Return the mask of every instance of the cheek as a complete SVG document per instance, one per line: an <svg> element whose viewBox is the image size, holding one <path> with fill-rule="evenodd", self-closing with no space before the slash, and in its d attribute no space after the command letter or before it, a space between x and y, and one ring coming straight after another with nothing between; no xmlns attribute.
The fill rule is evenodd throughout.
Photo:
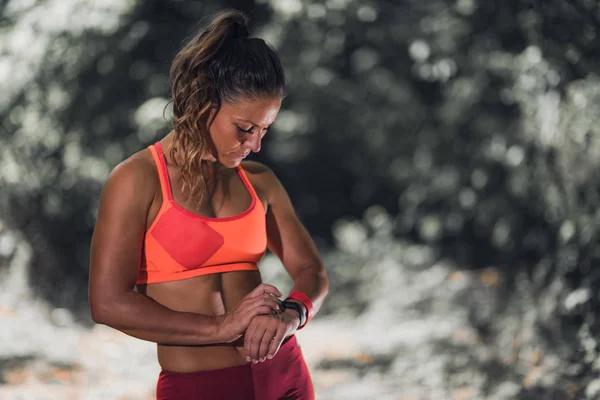
<svg viewBox="0 0 600 400"><path fill-rule="evenodd" d="M235 146L238 141L237 139L236 132L219 126L214 123L210 130L211 139L219 151L226 151L231 148Z"/></svg>

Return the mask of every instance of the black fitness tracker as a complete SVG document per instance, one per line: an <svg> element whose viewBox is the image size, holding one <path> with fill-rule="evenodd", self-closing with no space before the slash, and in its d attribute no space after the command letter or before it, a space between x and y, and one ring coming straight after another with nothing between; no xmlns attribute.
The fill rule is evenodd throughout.
<svg viewBox="0 0 600 400"><path fill-rule="evenodd" d="M299 315L300 321L300 323L299 327L302 327L306 321L306 319L301 307L298 303L290 301L283 301L283 305L284 309L293 309L297 311Z"/></svg>

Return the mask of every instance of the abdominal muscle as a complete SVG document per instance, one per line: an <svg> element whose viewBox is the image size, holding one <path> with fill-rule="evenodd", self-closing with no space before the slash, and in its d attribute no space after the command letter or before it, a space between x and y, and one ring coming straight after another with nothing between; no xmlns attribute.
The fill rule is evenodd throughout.
<svg viewBox="0 0 600 400"><path fill-rule="evenodd" d="M212 316L222 315L232 310L238 302L262 282L259 271L235 271L231 272L200 276L183 280L143 285L138 289L157 302L175 311L197 313ZM227 343L197 346L179 345L164 345L158 344L158 361L162 369L174 372L193 372L219 369L241 365L247 363L243 345L243 336L233 343Z"/></svg>

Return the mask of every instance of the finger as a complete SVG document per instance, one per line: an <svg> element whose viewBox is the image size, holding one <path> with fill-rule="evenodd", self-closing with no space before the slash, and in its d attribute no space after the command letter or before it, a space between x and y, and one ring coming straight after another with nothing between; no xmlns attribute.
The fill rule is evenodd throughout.
<svg viewBox="0 0 600 400"><path fill-rule="evenodd" d="M280 304L269 295L268 294L255 299L251 303L253 307L267 306L268 307L272 310L277 313L282 312L283 308ZM267 314L272 314L272 312L268 310Z"/></svg>
<svg viewBox="0 0 600 400"><path fill-rule="evenodd" d="M247 296L251 297L255 297L266 293L271 293L278 297L282 297L282 294L275 286L263 283L259 285Z"/></svg>
<svg viewBox="0 0 600 400"><path fill-rule="evenodd" d="M239 307L238 312L240 316L245 316L252 317L259 314L273 314L273 312L279 313L284 310L276 302L271 299L268 299L264 297L260 297L253 300L249 302L245 302L242 306Z"/></svg>
<svg viewBox="0 0 600 400"><path fill-rule="evenodd" d="M272 315L274 310L271 307L264 305L263 306L259 306L253 309L253 311L251 313L252 317L254 317L260 315Z"/></svg>
<svg viewBox="0 0 600 400"><path fill-rule="evenodd" d="M277 332L277 329L270 329L266 330L261 341L260 346L258 352L258 357L259 362L263 362L266 358L270 346L273 338L274 338Z"/></svg>
<svg viewBox="0 0 600 400"><path fill-rule="evenodd" d="M267 294L265 299L269 305L275 312L275 313L279 313L283 311L283 306L281 302L277 298L270 294Z"/></svg>
<svg viewBox="0 0 600 400"><path fill-rule="evenodd" d="M244 335L244 348L246 352L246 359L249 363L251 361L250 352L250 345L251 341L250 341L253 336L255 331L256 331L256 324L251 322L249 326Z"/></svg>
<svg viewBox="0 0 600 400"><path fill-rule="evenodd" d="M278 305L280 313L284 311L283 301L280 299L271 294L270 295L272 296L273 300L275 300Z"/></svg>
<svg viewBox="0 0 600 400"><path fill-rule="evenodd" d="M251 359L253 363L258 362L258 357L259 347L266 330L263 326L258 326L254 332L249 339L249 347L247 350L248 355Z"/></svg>
<svg viewBox="0 0 600 400"><path fill-rule="evenodd" d="M279 289L278 288L272 285L266 284L260 284L263 285L263 289L265 293L269 293L275 295L273 296L280 297L284 295L279 291Z"/></svg>
<svg viewBox="0 0 600 400"><path fill-rule="evenodd" d="M273 339L270 344L267 353L267 358L270 359L274 357L277 353L280 347L285 335L286 330L284 328L280 327L277 331L273 338Z"/></svg>

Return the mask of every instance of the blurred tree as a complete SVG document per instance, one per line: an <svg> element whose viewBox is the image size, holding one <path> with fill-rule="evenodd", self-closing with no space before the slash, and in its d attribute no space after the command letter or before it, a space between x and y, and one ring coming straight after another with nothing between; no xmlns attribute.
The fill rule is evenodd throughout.
<svg viewBox="0 0 600 400"><path fill-rule="evenodd" d="M250 13L256 7L249 1L207 2L151 1L108 4L104 7L83 1L64 8L60 1L33 2L27 9L14 1L1 7L6 40L3 47L10 52L0 67L9 66L13 81L6 81L9 94L0 103L2 162L3 168L0 216L7 226L4 234L9 235L12 230L23 233L33 247L33 258L28 268L31 283L36 293L59 307L66 307L79 313L82 318L89 320L87 302L87 277L89 262L89 243L95 220L99 192L110 170L120 161L167 133L169 121L161 117L168 95L168 74L171 60L186 37L192 35L202 18L230 6ZM260 18L253 18L252 24L260 22ZM15 255L8 248L6 256ZM18 71L27 65L28 72Z"/></svg>
<svg viewBox="0 0 600 400"><path fill-rule="evenodd" d="M180 44L204 16L228 6L250 11L253 31L277 47L287 69L289 84L284 106L257 159L272 166L290 193L299 214L321 245L334 244L331 228L341 218L360 219L373 231L369 219L383 214L393 221L393 235L433 245L463 267L503 266L510 277L522 269L541 280L540 291L556 278L565 279L573 289L582 285L597 290L597 279L591 268L597 260L598 187L593 180L600 148L595 101L598 95L598 4L581 1L505 1L445 0L396 2L340 0L317 1L187 2L175 1L117 2L101 7L85 1L68 7L57 1L36 2L24 9L15 2L2 3L4 60L0 60L0 77L8 84L0 103L2 157L0 215L7 227L23 232L35 251L29 275L37 292L57 305L77 309L87 316L86 289L89 249L99 191L110 169L124 158L168 133L170 122L161 115L168 96L167 80L170 63ZM596 320L591 310L584 318Z"/></svg>

